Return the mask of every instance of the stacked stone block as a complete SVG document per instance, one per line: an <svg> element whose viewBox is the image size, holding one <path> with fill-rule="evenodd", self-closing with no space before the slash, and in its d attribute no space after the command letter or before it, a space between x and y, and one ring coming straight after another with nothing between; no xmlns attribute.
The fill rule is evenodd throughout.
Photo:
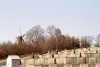
<svg viewBox="0 0 100 67"><path fill-rule="evenodd" d="M25 61L27 61L22 63L24 64L25 63L26 65L26 67L100 67L100 47L94 47L90 48L86 48L78 49L68 50L64 50L60 52L56 53L58 54L53 54L49 53L41 55L38 55L38 58L33 58L25 60Z"/></svg>

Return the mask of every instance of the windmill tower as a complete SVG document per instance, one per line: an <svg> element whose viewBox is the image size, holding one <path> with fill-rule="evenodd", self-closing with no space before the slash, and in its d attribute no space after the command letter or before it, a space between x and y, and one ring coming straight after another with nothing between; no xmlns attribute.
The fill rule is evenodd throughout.
<svg viewBox="0 0 100 67"><path fill-rule="evenodd" d="M21 44L24 43L24 39L22 38L26 35L25 34L23 35L22 36L21 31L19 27L20 35L21 36L17 36L16 39L15 43L17 44Z"/></svg>

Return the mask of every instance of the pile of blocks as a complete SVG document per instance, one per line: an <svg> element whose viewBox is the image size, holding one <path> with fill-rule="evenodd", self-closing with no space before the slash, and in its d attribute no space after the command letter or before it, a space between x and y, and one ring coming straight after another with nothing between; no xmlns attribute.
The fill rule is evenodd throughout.
<svg viewBox="0 0 100 67"><path fill-rule="evenodd" d="M41 55L38 55L38 58L25 59L21 60L23 66L24 65L26 67L100 67L100 47L92 47L88 48L84 48L76 49L68 50L64 50L54 54L50 53L45 54Z"/></svg>

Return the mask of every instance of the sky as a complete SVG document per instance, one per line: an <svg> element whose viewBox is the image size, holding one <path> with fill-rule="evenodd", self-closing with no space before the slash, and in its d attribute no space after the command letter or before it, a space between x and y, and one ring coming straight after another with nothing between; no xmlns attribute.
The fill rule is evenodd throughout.
<svg viewBox="0 0 100 67"><path fill-rule="evenodd" d="M0 0L0 42L9 41L13 42L15 41L15 37L20 35L19 28L21 29L21 33L24 34L28 31L33 27L37 25L40 25L45 31L48 26L53 25L61 30L62 34L67 35L65 34L69 34L71 36L77 36L75 37L82 36L94 36L94 37L98 34L100 34L100 0Z"/></svg>

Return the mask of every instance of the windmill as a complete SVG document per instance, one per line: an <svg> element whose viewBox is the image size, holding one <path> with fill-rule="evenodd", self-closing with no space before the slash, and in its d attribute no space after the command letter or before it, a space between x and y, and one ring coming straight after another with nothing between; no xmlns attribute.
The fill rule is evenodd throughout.
<svg viewBox="0 0 100 67"><path fill-rule="evenodd" d="M16 38L16 42L14 43L19 44L20 44L24 43L24 39L22 38L26 35L25 34L23 35L22 36L21 31L19 27L20 36L17 36Z"/></svg>
<svg viewBox="0 0 100 67"><path fill-rule="evenodd" d="M23 37L26 35L24 33L23 36L19 27L20 36L21 34L20 39L21 43L25 42L24 41Z"/></svg>

